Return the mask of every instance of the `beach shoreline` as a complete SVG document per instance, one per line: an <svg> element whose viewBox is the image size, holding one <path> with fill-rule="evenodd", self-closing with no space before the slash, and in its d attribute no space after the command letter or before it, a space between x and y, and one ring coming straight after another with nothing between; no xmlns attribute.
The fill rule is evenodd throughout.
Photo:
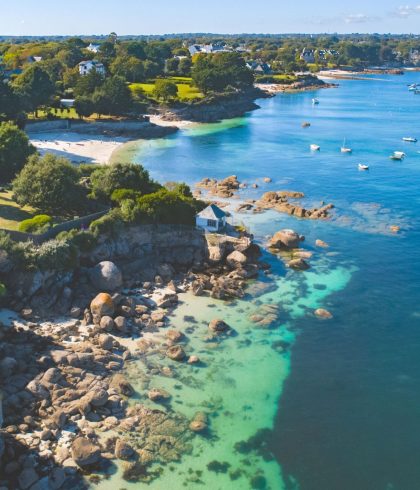
<svg viewBox="0 0 420 490"><path fill-rule="evenodd" d="M130 138L124 137L116 137L112 138L87 134L82 134L62 131L64 132L46 132L32 133L29 135L31 144L43 155L49 153L68 158L74 164L86 163L105 164L109 162L114 151L123 144L130 140Z"/></svg>

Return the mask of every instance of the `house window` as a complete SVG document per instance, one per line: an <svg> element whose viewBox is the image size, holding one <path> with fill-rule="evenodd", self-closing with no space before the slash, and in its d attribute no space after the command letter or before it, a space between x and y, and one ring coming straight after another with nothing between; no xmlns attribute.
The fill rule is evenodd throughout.
<svg viewBox="0 0 420 490"><path fill-rule="evenodd" d="M216 220L208 219L207 222L207 226L210 227L217 228L217 222Z"/></svg>

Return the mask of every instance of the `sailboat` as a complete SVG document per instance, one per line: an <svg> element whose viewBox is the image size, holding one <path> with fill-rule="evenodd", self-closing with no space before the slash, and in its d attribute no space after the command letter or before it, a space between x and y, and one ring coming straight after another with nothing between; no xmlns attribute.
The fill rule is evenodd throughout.
<svg viewBox="0 0 420 490"><path fill-rule="evenodd" d="M346 147L346 139L344 138L342 147L341 148L341 153L348 153L346 154L352 153L352 149L348 147Z"/></svg>

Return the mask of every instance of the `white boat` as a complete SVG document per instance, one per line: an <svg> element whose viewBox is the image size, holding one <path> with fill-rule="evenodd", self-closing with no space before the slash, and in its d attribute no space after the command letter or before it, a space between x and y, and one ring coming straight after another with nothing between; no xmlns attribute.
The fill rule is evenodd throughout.
<svg viewBox="0 0 420 490"><path fill-rule="evenodd" d="M417 139L413 137L403 137L402 140L406 142L410 142L415 143L417 142Z"/></svg>
<svg viewBox="0 0 420 490"><path fill-rule="evenodd" d="M413 91L417 89L417 84L412 84L411 86L410 84L408 90L411 91Z"/></svg>
<svg viewBox="0 0 420 490"><path fill-rule="evenodd" d="M319 104L319 100L317 98L313 98L312 100L312 104L314 105L318 105Z"/></svg>
<svg viewBox="0 0 420 490"><path fill-rule="evenodd" d="M343 144L341 148L341 153L348 153L346 154L352 153L352 149L348 147L346 147L346 141L344 138L343 143Z"/></svg>
<svg viewBox="0 0 420 490"><path fill-rule="evenodd" d="M365 164L358 164L358 169L361 170L368 170L369 168L369 166Z"/></svg>
<svg viewBox="0 0 420 490"><path fill-rule="evenodd" d="M398 151L394 151L394 152L390 157L390 159L395 160L404 160L402 159L406 156L404 152Z"/></svg>
<svg viewBox="0 0 420 490"><path fill-rule="evenodd" d="M315 144L311 144L310 147L311 151L318 151L320 150L320 146Z"/></svg>

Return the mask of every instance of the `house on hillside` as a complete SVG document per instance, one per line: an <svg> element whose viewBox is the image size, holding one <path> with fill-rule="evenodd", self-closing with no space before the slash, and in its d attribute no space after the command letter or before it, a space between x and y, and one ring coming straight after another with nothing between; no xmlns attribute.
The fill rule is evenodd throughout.
<svg viewBox="0 0 420 490"><path fill-rule="evenodd" d="M299 58L307 63L314 63L315 61L315 50L311 49L304 48L301 53Z"/></svg>
<svg viewBox="0 0 420 490"><path fill-rule="evenodd" d="M196 216L196 226L208 232L216 232L220 231L224 229L226 225L227 214L216 205L215 204L211 204L199 213Z"/></svg>
<svg viewBox="0 0 420 490"><path fill-rule="evenodd" d="M98 53L100 49L100 45L98 44L93 44L91 43L85 48L89 51L96 54L97 53Z"/></svg>
<svg viewBox="0 0 420 490"><path fill-rule="evenodd" d="M414 49L410 49L409 56L409 62L414 64L416 65L420 63L420 50Z"/></svg>
<svg viewBox="0 0 420 490"><path fill-rule="evenodd" d="M226 52L232 52L232 48L224 44L213 43L215 44L195 44L188 47L191 56L202 53L206 54L210 54Z"/></svg>
<svg viewBox="0 0 420 490"><path fill-rule="evenodd" d="M103 64L97 61L93 60L89 60L87 61L83 61L78 64L79 70L79 74L83 76L88 74L89 73L93 70L95 70L102 75L105 75L105 68Z"/></svg>
<svg viewBox="0 0 420 490"><path fill-rule="evenodd" d="M39 62L43 60L43 57L41 56L30 56L27 58L27 62L30 63L35 63Z"/></svg>
<svg viewBox="0 0 420 490"><path fill-rule="evenodd" d="M268 63L256 61L247 61L246 66L251 70L258 74L265 75L265 74L269 74L272 72L271 67Z"/></svg>

